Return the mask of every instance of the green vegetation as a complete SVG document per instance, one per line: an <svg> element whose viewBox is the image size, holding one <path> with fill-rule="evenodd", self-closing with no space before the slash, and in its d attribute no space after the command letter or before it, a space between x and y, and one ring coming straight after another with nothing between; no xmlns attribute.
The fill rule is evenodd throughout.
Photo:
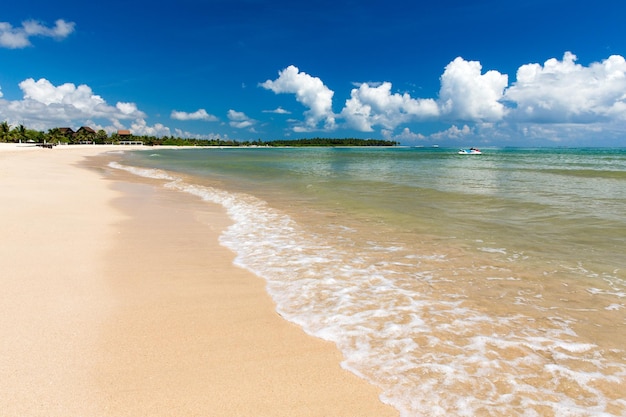
<svg viewBox="0 0 626 417"><path fill-rule="evenodd" d="M311 139L281 140L275 140L267 143L268 145L273 146L330 146L394 146L399 144L399 142L382 140L372 139L344 138L345 139L335 138L313 138Z"/></svg>
<svg viewBox="0 0 626 417"><path fill-rule="evenodd" d="M53 128L45 132L28 129L21 124L12 128L7 121L0 123L0 142L26 143L73 144L115 144L121 141L140 141L147 146L167 145L172 146L247 146L280 147L278 146L301 147L322 146L326 147L339 146L396 146L399 142L373 139L343 138L311 138L287 140L283 139L264 141L260 139L253 141L245 141L214 139L196 139L192 138L143 136L129 135L121 135L115 132L109 136L104 130L95 131L88 127L82 127L75 132L69 128Z"/></svg>

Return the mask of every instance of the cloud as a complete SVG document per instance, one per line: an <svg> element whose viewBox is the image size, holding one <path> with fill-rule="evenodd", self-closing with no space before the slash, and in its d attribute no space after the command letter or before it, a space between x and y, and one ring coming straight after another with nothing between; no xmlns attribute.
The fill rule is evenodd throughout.
<svg viewBox="0 0 626 417"><path fill-rule="evenodd" d="M505 98L514 103L516 108L513 117L519 121L547 123L591 123L612 120L626 120L626 61L622 56L614 55L603 61L592 63L587 67L576 63L577 57L570 52L566 52L560 61L554 58L548 60L542 65L536 63L523 65L518 69L515 83L505 92Z"/></svg>
<svg viewBox="0 0 626 417"><path fill-rule="evenodd" d="M240 129L249 128L257 122L255 120L250 118L242 112L240 112L230 109L227 114L227 116L230 121L229 123L231 127L239 128Z"/></svg>
<svg viewBox="0 0 626 417"><path fill-rule="evenodd" d="M229 140L228 135L216 134L217 133L200 134L182 130L180 129L174 129L174 134L176 137L185 138L199 139L212 140Z"/></svg>
<svg viewBox="0 0 626 417"><path fill-rule="evenodd" d="M441 78L441 85L438 102L442 113L455 120L482 121L496 121L502 119L506 113L506 109L502 101L504 89L508 86L508 76L492 70L481 75L482 65L476 61L467 61L460 57L458 57L447 65Z"/></svg>
<svg viewBox="0 0 626 417"><path fill-rule="evenodd" d="M399 134L392 137L390 134L387 139L392 139L401 142L413 142L422 141L427 138L423 134L417 133L412 132L409 128L404 128Z"/></svg>
<svg viewBox="0 0 626 417"><path fill-rule="evenodd" d="M94 94L91 88L86 85L75 85L71 83L67 83L56 86L49 81L43 78L36 81L30 78L20 82L19 86L23 93L23 98L19 100L10 100L0 99L0 113L4 119L11 123L25 125L32 129L43 130L66 125L81 125L88 121L95 123L103 122L119 126L121 120L131 120L145 118L145 113L139 110L135 103L118 102L115 106L109 105L101 96Z"/></svg>
<svg viewBox="0 0 626 417"><path fill-rule="evenodd" d="M287 110L286 110L279 106L279 107L273 110L263 110L263 113L267 113L282 114L291 114L291 112Z"/></svg>
<svg viewBox="0 0 626 417"><path fill-rule="evenodd" d="M12 49L19 49L31 46L30 38L35 36L52 38L56 40L62 40L74 32L75 23L60 19L55 22L55 27L46 27L41 23L34 20L30 20L22 22L22 26L15 28L9 23L5 22L0 22L0 47Z"/></svg>
<svg viewBox="0 0 626 417"><path fill-rule="evenodd" d="M439 98L413 98L407 93L392 93L392 84L388 82L372 83L362 83L352 90L350 97L339 115L349 127L362 132L372 132L377 127L387 130L392 130L404 124L428 120L433 121L443 116L451 120L484 121L493 121L502 119L506 114L507 107L501 101L509 78L496 71L489 71L485 74L481 74L482 67L479 62L465 60L459 57L447 66L441 78L441 88ZM320 129L319 123L324 121L323 130L331 130L336 128L336 116L332 111L332 99L334 92L327 88L319 78L313 77L292 65L279 72L279 79L265 81L261 86L277 93L294 93L297 101L309 108L305 113L305 123L296 124L293 130L297 132L304 132Z"/></svg>
<svg viewBox="0 0 626 417"><path fill-rule="evenodd" d="M391 93L391 82L365 83L354 89L340 114L348 126L360 131L369 132L380 126L383 136L411 142L425 138L457 140L472 138L505 142L513 138L537 141L546 140L555 142L564 140L579 144L602 132L608 144L611 139L622 138L626 130L626 61L622 56L614 55L602 61L585 66L576 63L576 56L567 51L561 60L552 58L542 64L525 64L518 68L516 81L508 86L508 75L493 70L483 73L482 65L476 61L467 61L460 56L449 63L442 74L439 95L436 99L411 97L407 94ZM442 123L450 123L449 128L425 136L412 132L405 125L419 121ZM393 129L404 129L394 137Z"/></svg>
<svg viewBox="0 0 626 417"><path fill-rule="evenodd" d="M467 125L464 125L460 128L453 124L451 127L444 131L431 135L431 137L436 138L459 139L467 136L473 133L471 128Z"/></svg>
<svg viewBox="0 0 626 417"><path fill-rule="evenodd" d="M408 93L394 92L391 81L354 84L341 112L337 114L332 111L333 92L319 79L290 66L279 72L278 79L264 81L260 86L277 94L293 94L296 100L306 107L303 120L286 119L294 132L329 131L342 126L367 133L379 129L382 136L408 142L435 139L463 140L483 138L502 145L513 138L524 139L526 144L556 141L566 144L594 144L592 137L606 139L604 143L622 139L626 133L626 59L616 54L598 62L581 65L573 53L565 52L562 58L551 58L542 63L527 63L518 68L515 81L508 86L509 76L494 70L484 72L481 63L459 57L450 62L442 72L438 97L417 99ZM171 135L169 128L161 124L150 126L145 121L146 116L133 101L110 104L88 86L69 83L55 85L46 79L29 78L18 84L24 97L15 101L4 98L0 88L0 119L39 130L62 126L106 126L104 130L125 129L124 124L131 123L134 134ZM31 36L63 36L73 31L73 23L47 28L34 22L21 28L26 40ZM260 122L232 109L226 114L231 128L252 130ZM173 110L170 115L171 119L217 121L217 117L200 108L193 112ZM17 32L5 23L0 23L0 35ZM291 114L288 110L278 107L262 113Z"/></svg>
<svg viewBox="0 0 626 417"><path fill-rule="evenodd" d="M335 128L335 116L332 110L332 100L334 93L319 79L301 71L296 67L292 65L279 72L279 78L273 81L268 80L259 85L264 88L272 91L277 94L284 93L291 93L296 95L296 100L310 110L304 111L305 119L304 125L298 125L293 129L297 131L310 131L319 129L319 123L324 122L324 129L329 130Z"/></svg>
<svg viewBox="0 0 626 417"><path fill-rule="evenodd" d="M36 81L32 78L28 78L18 85L24 94L24 98L36 101L46 105L55 104L71 104L78 108L95 107L105 102L100 96L93 95L91 89L85 85L80 85L77 87L71 83L66 83L59 86L55 86L49 81L43 78Z"/></svg>
<svg viewBox="0 0 626 417"><path fill-rule="evenodd" d="M188 113L186 112L173 110L170 116L172 119L184 121L189 120L219 121L219 119L215 116L207 113L205 109L200 109L192 113Z"/></svg>
<svg viewBox="0 0 626 417"><path fill-rule="evenodd" d="M152 136L157 137L170 136L170 129L159 122L152 126L147 125L146 121L143 119L138 119L131 123L130 129L133 135L144 136Z"/></svg>
<svg viewBox="0 0 626 417"><path fill-rule="evenodd" d="M119 102L116 104L116 108L125 115L131 116L135 116L139 114L141 112L139 112L135 103Z"/></svg>
<svg viewBox="0 0 626 417"><path fill-rule="evenodd" d="M399 125L413 120L436 117L439 113L436 102L431 99L412 99L409 94L391 93L392 84L384 81L382 84L373 86L369 83L362 83L358 89L351 90L351 98L347 100L341 115L346 121L349 126L363 132L373 131L373 126L377 125L387 129L393 129Z"/></svg>
<svg viewBox="0 0 626 417"><path fill-rule="evenodd" d="M95 95L89 86L83 85L76 86L70 83L55 86L47 80L42 78L37 81L30 78L23 81L18 85L25 95L22 104L25 108L37 104L42 104L46 110L58 115L64 113L68 119L87 118L128 119L132 118L145 117L144 113L138 110L134 103L117 103L115 107L109 105L99 95Z"/></svg>

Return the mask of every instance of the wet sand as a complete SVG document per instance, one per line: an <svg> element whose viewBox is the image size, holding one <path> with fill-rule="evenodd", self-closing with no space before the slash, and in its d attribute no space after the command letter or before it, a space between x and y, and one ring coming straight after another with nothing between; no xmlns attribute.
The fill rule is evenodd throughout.
<svg viewBox="0 0 626 417"><path fill-rule="evenodd" d="M92 146L43 149L0 144L0 272L0 284L4 291L0 305L0 408L5 416L284 416L398 416L396 411L380 402L377 389L338 366L342 358L334 345L309 336L277 314L260 278L232 265L233 253L218 244L218 235L230 222L221 208L161 187L156 183L98 166L100 161L83 162L85 156L94 156L116 148Z"/></svg>

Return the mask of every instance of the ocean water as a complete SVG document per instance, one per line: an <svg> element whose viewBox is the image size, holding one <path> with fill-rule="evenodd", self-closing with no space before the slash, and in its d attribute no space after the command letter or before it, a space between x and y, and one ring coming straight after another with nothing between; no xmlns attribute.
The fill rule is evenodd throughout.
<svg viewBox="0 0 626 417"><path fill-rule="evenodd" d="M156 149L120 154L110 167L161 180L164 186L224 206L233 222L219 240L236 254L236 264L264 278L280 315L302 327L309 334L334 342L343 354L342 366L382 389L381 400L397 408L402 416L626 416L626 149L486 149L482 155L461 156L452 148L292 148Z"/></svg>

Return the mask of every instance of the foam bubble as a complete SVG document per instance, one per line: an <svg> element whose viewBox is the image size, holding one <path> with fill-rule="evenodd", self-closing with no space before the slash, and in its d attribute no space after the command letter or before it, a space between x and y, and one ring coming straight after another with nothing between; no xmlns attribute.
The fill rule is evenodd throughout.
<svg viewBox="0 0 626 417"><path fill-rule="evenodd" d="M479 250L488 253L492 253L507 254L507 252L505 248L495 248L485 247L481 247L477 249Z"/></svg>
<svg viewBox="0 0 626 417"><path fill-rule="evenodd" d="M168 180L176 180L176 178L162 170L156 169L152 169L142 168L131 166L127 166L120 164L116 162L110 162L109 167L117 169L126 171L138 176L149 178Z"/></svg>

